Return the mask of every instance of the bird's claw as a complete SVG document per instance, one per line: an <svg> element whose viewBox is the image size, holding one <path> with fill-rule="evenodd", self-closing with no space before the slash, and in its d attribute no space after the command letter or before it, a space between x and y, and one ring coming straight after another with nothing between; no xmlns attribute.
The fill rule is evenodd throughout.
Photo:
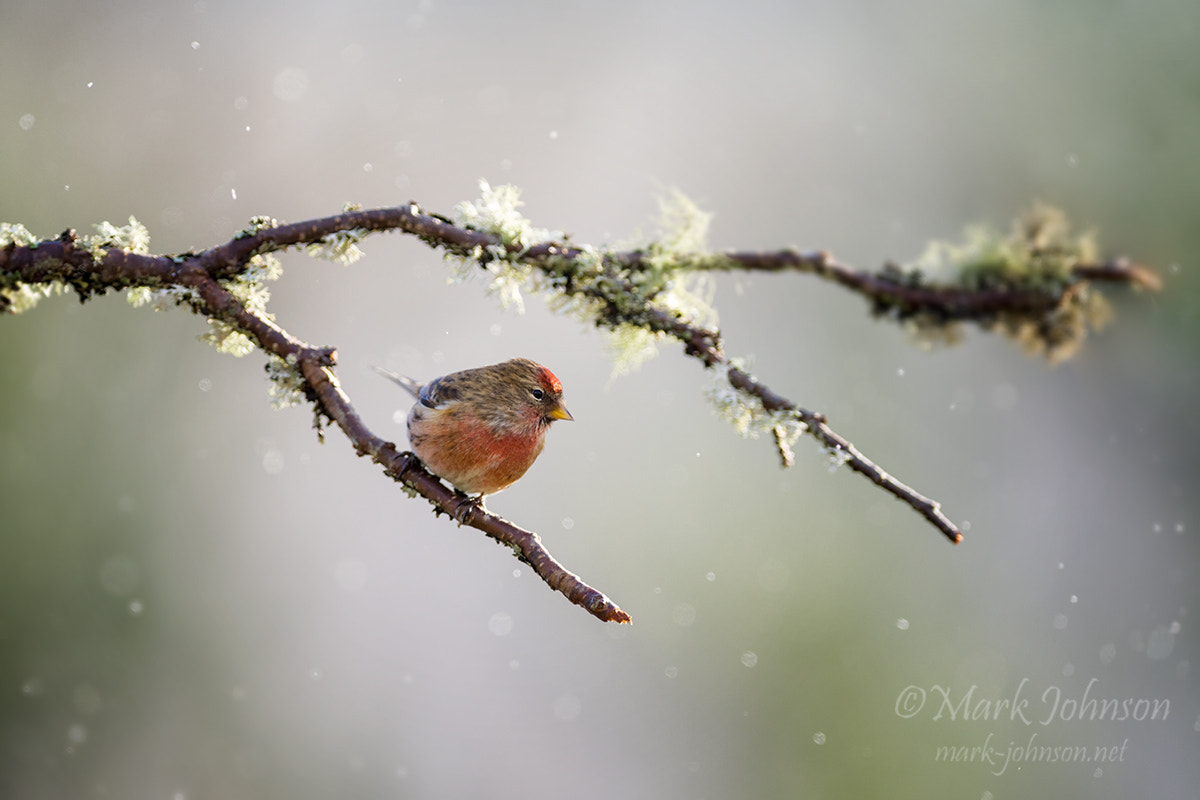
<svg viewBox="0 0 1200 800"><path fill-rule="evenodd" d="M471 496L459 493L458 498L451 513L460 526L470 524L472 518L477 510L486 511L483 501L483 495Z"/></svg>

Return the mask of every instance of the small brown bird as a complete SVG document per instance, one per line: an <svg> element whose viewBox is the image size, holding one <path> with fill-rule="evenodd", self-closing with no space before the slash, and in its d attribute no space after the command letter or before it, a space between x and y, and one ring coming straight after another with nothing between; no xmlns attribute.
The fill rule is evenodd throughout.
<svg viewBox="0 0 1200 800"><path fill-rule="evenodd" d="M404 388L417 399L407 418L407 433L413 451L430 470L465 494L481 496L498 492L513 484L526 472L543 450L545 433L553 421L574 419L563 403L563 390L560 381L550 370L528 359L518 358L498 364L452 373L423 384L376 366L375 370Z"/></svg>

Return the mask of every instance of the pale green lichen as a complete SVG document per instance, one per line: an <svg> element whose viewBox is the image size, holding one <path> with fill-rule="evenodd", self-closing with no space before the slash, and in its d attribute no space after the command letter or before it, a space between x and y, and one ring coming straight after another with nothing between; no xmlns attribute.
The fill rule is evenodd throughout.
<svg viewBox="0 0 1200 800"><path fill-rule="evenodd" d="M337 232L326 236L319 243L315 243L308 246L308 252L310 256L324 259L347 266L359 260L365 253L357 244L370 232L364 229L356 228L350 230Z"/></svg>
<svg viewBox="0 0 1200 800"><path fill-rule="evenodd" d="M716 414L732 426L735 432L743 438L757 437L764 426L765 418L765 411L758 399L746 394L730 384L725 370L715 372L704 394L713 407Z"/></svg>
<svg viewBox="0 0 1200 800"><path fill-rule="evenodd" d="M270 355L266 368L267 375L270 381L269 392L274 407L280 409L300 405L304 403L306 399L304 390L305 384L303 377L293 359L286 361L274 355Z"/></svg>
<svg viewBox="0 0 1200 800"><path fill-rule="evenodd" d="M666 195L659 197L658 237L641 248L644 254L641 265L631 276L635 283L663 306L677 312L690 323L706 327L716 327L717 315L712 303L715 292L715 282L697 266L713 256L706 252L708 230L713 216L701 210L679 190L672 188Z"/></svg>
<svg viewBox="0 0 1200 800"><path fill-rule="evenodd" d="M498 243L446 253L452 283L476 280L483 275L488 282L487 292L497 297L503 307L524 311L522 290L543 292L551 309L610 330L615 375L630 371L654 355L662 333L651 324L649 310L657 308L697 326L716 327L716 313L712 306L713 284L708 278L693 273L692 266L716 259L702 251L710 218L677 190L660 200L660 237L639 249L640 258L630 266L609 257L609 251L571 245L562 233L534 227L520 212L519 190L511 186L494 187L480 180L481 198L457 205L453 222L459 226L495 235ZM522 260L531 246L559 242L571 254L540 256L536 268Z"/></svg>
<svg viewBox="0 0 1200 800"><path fill-rule="evenodd" d="M690 254L703 252L707 246L708 231L713 215L702 210L689 198L673 186L666 194L658 197L659 213L659 234L652 246L652 252L659 252L668 255Z"/></svg>
<svg viewBox="0 0 1200 800"><path fill-rule="evenodd" d="M713 303L716 291L716 283L711 275L703 273L683 272L669 281L666 288L660 295L660 301L663 306L675 312L690 323L708 329L716 329L719 320L717 311Z"/></svg>
<svg viewBox="0 0 1200 800"><path fill-rule="evenodd" d="M493 188L486 180L480 179L479 184L481 195L477 200L460 202L455 209L454 222L463 227L496 235L507 248L522 250L539 243L562 238L562 233L536 228L517 210L525 204L519 199L520 189L511 185L504 185Z"/></svg>
<svg viewBox="0 0 1200 800"><path fill-rule="evenodd" d="M321 241L308 246L307 251L310 256L327 260L347 266L359 260L364 254L363 250L357 244L370 234L369 229L355 228L333 233L323 237ZM353 203L346 203L343 207L343 212L348 213L361 210L361 206Z"/></svg>
<svg viewBox="0 0 1200 800"><path fill-rule="evenodd" d="M194 304L197 298L196 292L189 287L171 286L156 289L144 286L128 288L126 296L127 300L132 307L140 307L148 304L156 311L163 311L173 306L183 304Z"/></svg>
<svg viewBox="0 0 1200 800"><path fill-rule="evenodd" d="M914 265L921 272L936 277L943 276L950 282L971 290L985 290L999 287L1059 290L1070 281L1071 269L1078 264L1096 261L1097 255L1095 236L1090 232L1074 236L1065 214L1057 208L1037 202L1031 209L1016 220L1009 234L1002 234L982 226L973 226L966 229L962 243L932 241Z"/></svg>
<svg viewBox="0 0 1200 800"><path fill-rule="evenodd" d="M265 309L270 297L270 291L267 282L277 279L282 273L282 268L278 260L271 254L260 254L252 257L242 271L231 278L220 281L222 285L248 310L269 322L275 317ZM213 346L220 352L239 357L247 355L255 350L255 343L251 338L224 320L209 318L210 332L199 337L201 341Z"/></svg>
<svg viewBox="0 0 1200 800"><path fill-rule="evenodd" d="M11 244L20 247L28 247L38 244L39 239L21 224L5 223L0 223L0 247L4 247Z"/></svg>
<svg viewBox="0 0 1200 800"><path fill-rule="evenodd" d="M502 309L515 308L518 314L524 314L524 300L522 294L522 286L533 281L533 269L526 265L515 265L507 262L497 261L489 261L486 270L494 276L486 289L487 293L498 298Z"/></svg>
<svg viewBox="0 0 1200 800"><path fill-rule="evenodd" d="M63 294L70 291L70 287L59 281L52 281L36 283L28 283L17 281L12 286L0 288L0 309L14 315L33 309L42 298Z"/></svg>
<svg viewBox="0 0 1200 800"><path fill-rule="evenodd" d="M278 227L279 223L276 219L263 215L259 215L251 218L248 222L247 226L234 235L234 239L242 239L251 237L256 235L262 231Z"/></svg>
<svg viewBox="0 0 1200 800"><path fill-rule="evenodd" d="M198 337L200 341L211 345L219 352L238 357L242 357L251 353L255 350L255 343L251 338L234 328L229 324L221 320L211 318L207 320L211 331Z"/></svg>
<svg viewBox="0 0 1200 800"><path fill-rule="evenodd" d="M127 302L132 306L136 308L151 303L155 301L155 292L148 287L142 286L128 288L126 295ZM156 303L155 310L163 310L163 307Z"/></svg>
<svg viewBox="0 0 1200 800"><path fill-rule="evenodd" d="M663 334L648 330L642 326L625 323L612 328L608 341L608 346L613 362L612 378L635 371L647 361L658 355L658 344Z"/></svg>
<svg viewBox="0 0 1200 800"><path fill-rule="evenodd" d="M704 394L712 405L716 414L730 424L736 433L743 438L758 438L764 435L771 435L779 445L781 451L787 451L808 429L806 423L793 411L784 410L768 411L759 398L731 384L728 375L728 370L715 370ZM731 365L744 372L746 368L742 359L730 359Z"/></svg>
<svg viewBox="0 0 1200 800"><path fill-rule="evenodd" d="M830 446L824 448L828 461L828 471L831 473L835 472L846 463L852 459L852 454L839 446Z"/></svg>
<svg viewBox="0 0 1200 800"><path fill-rule="evenodd" d="M64 293L70 288L60 281L51 281L31 283L18 280L13 276L4 276L0 281L0 312L18 314L33 308L42 298ZM0 223L0 248L9 246L22 247L32 247L37 245L39 239L21 224Z"/></svg>
<svg viewBox="0 0 1200 800"><path fill-rule="evenodd" d="M605 275L604 254L591 246L585 245L578 248L578 254L572 259L554 259L547 262L546 266L548 274L544 281L547 291L547 305L552 311L566 315L586 324L594 325L605 305L601 299L584 291L561 291L562 284L569 280L576 284L588 285L601 279Z"/></svg>
<svg viewBox="0 0 1200 800"><path fill-rule="evenodd" d="M609 272L603 269L603 259L591 280L592 287L620 313L636 318L643 307L652 306L667 310L685 322L702 328L715 329L719 319L714 305L715 283L710 276L692 268L703 258L711 215L704 212L678 190L672 189L666 196L659 198L658 238L638 248L643 255L637 268ZM656 355L658 344L666 337L639 322L631 321L612 326L609 346L614 362L613 377L632 371Z"/></svg>
<svg viewBox="0 0 1200 800"><path fill-rule="evenodd" d="M965 335L963 323L947 320L935 315L920 311L904 321L904 327L911 344L922 350L928 351L956 346L961 343Z"/></svg>
<svg viewBox="0 0 1200 800"><path fill-rule="evenodd" d="M769 417L773 418L775 422L772 428L772 433L782 448L790 448L803 435L809 431L808 425L804 422L793 412L777 412L768 412Z"/></svg>
<svg viewBox="0 0 1200 800"><path fill-rule="evenodd" d="M451 268L449 282L453 284L474 281L484 277L489 281L484 291L499 300L502 309L514 308L518 314L523 314L525 309L522 288L536 288L537 277L531 267L508 260L507 252L502 252L499 257L494 251L502 248L491 247L486 251L479 247L465 255L449 253L444 258Z"/></svg>
<svg viewBox="0 0 1200 800"><path fill-rule="evenodd" d="M241 271L234 275L220 280L221 284L248 309L268 320L274 317L265 309L271 295L266 282L277 280L282 274L282 266L274 255L263 253L250 257ZM197 292L190 287L170 286L159 288L140 286L127 290L127 301L135 307L150 305L157 311L166 309L173 305L187 304L199 309L201 305ZM226 322L209 318L210 331L198 338L222 352L240 357L254 351L253 342ZM272 218L261 216L251 219L248 226L237 234L234 238L244 238L261 230L276 226L277 222Z"/></svg>
<svg viewBox="0 0 1200 800"><path fill-rule="evenodd" d="M270 292L267 282L278 279L282 273L282 268L277 258L268 254L262 254L251 257L244 269L231 279L221 281L225 288L250 310L269 319L273 318L266 310L266 305L270 298Z"/></svg>
<svg viewBox="0 0 1200 800"><path fill-rule="evenodd" d="M118 227L106 221L95 225L96 234L79 238L79 246L89 251L96 260L102 259L107 250L116 249L143 255L150 253L150 235L148 229L131 215L128 225Z"/></svg>
<svg viewBox="0 0 1200 800"><path fill-rule="evenodd" d="M503 308L515 307L518 313L525 311L521 288L526 287L536 290L544 288L532 267L519 261L529 247L544 242L563 238L562 233L534 227L518 210L522 205L517 187L506 185L493 188L485 179L479 182L481 195L478 200L461 202L455 209L454 222L462 227L491 234L499 239L501 243L476 248L464 253L447 253L446 260L451 266L451 283L459 283L476 279L483 274L490 279L486 292L497 297Z"/></svg>
<svg viewBox="0 0 1200 800"><path fill-rule="evenodd" d="M1020 310L994 312L991 316L972 319L985 329L997 331L1018 343L1026 352L1046 358L1052 363L1067 359L1078 349L1090 331L1100 330L1111 318L1111 310L1103 297L1086 284L1073 281L1072 270L1080 264L1095 263L1099 257L1094 232L1075 234L1062 210L1037 202L1031 209L1016 220L1007 235L978 226L966 229L962 243L931 242L909 272L893 268L888 277L906 286L923 286L928 275L936 285L958 287L971 292L1040 292L1055 302L1039 317ZM892 311L907 323L910 331L922 346L957 343L961 338L960 321L922 310L910 313Z"/></svg>
<svg viewBox="0 0 1200 800"><path fill-rule="evenodd" d="M98 262L109 250L118 249L137 254L148 254L150 242L149 231L131 215L128 225L118 227L108 222L95 224L96 234L80 237L75 245L88 252ZM71 288L76 289L84 299L96 290L103 291L105 287L97 287L80 279L71 286L62 281L54 280L35 283L27 283L9 278L0 289L0 308L10 313L20 313L34 307L41 298L64 293ZM0 246L15 245L25 247L36 247L39 241L23 225L0 223ZM41 266L45 268L47 264L43 262Z"/></svg>
<svg viewBox="0 0 1200 800"><path fill-rule="evenodd" d="M467 253L446 253L443 260L449 267L450 275L446 281L451 284L465 283L477 279L482 268L479 260L482 256L482 251L479 247Z"/></svg>

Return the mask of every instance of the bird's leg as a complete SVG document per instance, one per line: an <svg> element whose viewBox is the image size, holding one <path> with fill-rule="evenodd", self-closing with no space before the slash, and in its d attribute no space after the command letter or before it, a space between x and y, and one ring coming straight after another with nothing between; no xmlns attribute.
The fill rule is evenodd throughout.
<svg viewBox="0 0 1200 800"><path fill-rule="evenodd" d="M484 504L483 495L471 496L456 490L458 498L453 511L452 515L460 525L468 524L477 509L487 512Z"/></svg>

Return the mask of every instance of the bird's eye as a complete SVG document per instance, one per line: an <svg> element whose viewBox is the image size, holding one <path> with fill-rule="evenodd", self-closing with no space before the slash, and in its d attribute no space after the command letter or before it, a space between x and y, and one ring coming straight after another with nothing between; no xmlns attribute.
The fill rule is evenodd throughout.
<svg viewBox="0 0 1200 800"><path fill-rule="evenodd" d="M532 391L532 395L535 400L541 401L544 397L544 391L539 388L533 388Z"/></svg>

